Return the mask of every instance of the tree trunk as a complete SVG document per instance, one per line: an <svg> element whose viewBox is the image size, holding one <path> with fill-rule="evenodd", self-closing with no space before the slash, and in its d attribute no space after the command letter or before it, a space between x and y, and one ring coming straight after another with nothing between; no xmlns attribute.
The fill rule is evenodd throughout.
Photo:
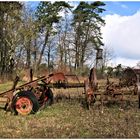
<svg viewBox="0 0 140 140"><path fill-rule="evenodd" d="M48 68L50 74L50 44L48 47Z"/></svg>
<svg viewBox="0 0 140 140"><path fill-rule="evenodd" d="M27 47L27 51L26 49L27 54L27 58L26 62L27 68L30 68L31 64L31 41L30 39L29 44Z"/></svg>
<svg viewBox="0 0 140 140"><path fill-rule="evenodd" d="M87 47L88 39L89 32L91 20L89 20L86 32L85 34L86 34L85 38L84 43L81 44L82 48L81 53L81 58L80 65L82 69L85 61L85 59L84 61L85 57L85 52Z"/></svg>
<svg viewBox="0 0 140 140"><path fill-rule="evenodd" d="M79 43L80 39L79 36L77 40L76 38L76 47L75 52L76 50L75 55L75 70L77 70L79 68L80 64L80 41Z"/></svg>
<svg viewBox="0 0 140 140"><path fill-rule="evenodd" d="M49 36L49 31L47 31L45 38L44 44L41 51L37 65L37 69L38 69L40 64L42 60L42 59L46 46Z"/></svg>
<svg viewBox="0 0 140 140"><path fill-rule="evenodd" d="M33 44L34 49L33 54L33 62L34 60L33 65L34 69L36 72L36 67L37 63L36 65L37 59L37 52L36 48L37 44L37 39L34 40L34 46Z"/></svg>
<svg viewBox="0 0 140 140"><path fill-rule="evenodd" d="M0 52L0 72L2 77L3 73L3 68L4 70L3 65L3 58L4 60L3 51L4 46L3 37L4 39L3 28L4 18L4 14L1 10L0 12L0 49L1 47Z"/></svg>

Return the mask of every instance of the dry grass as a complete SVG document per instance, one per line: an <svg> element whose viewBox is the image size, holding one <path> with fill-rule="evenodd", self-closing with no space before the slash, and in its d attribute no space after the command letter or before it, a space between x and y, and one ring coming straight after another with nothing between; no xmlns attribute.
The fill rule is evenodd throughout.
<svg viewBox="0 0 140 140"><path fill-rule="evenodd" d="M74 101L63 101L56 103L49 107L41 111L34 115L22 116L15 116L10 114L6 114L2 109L0 112L0 127L1 129L0 134L0 138L139 138L140 132L140 111L138 110L136 105L131 108L124 110L120 110L118 105L112 105L109 107L104 107L104 113L101 113L100 109L97 105L91 110L86 110L81 107L79 103L73 100Z"/></svg>
<svg viewBox="0 0 140 140"><path fill-rule="evenodd" d="M18 115L18 116L8 113L6 113L2 110L0 110L0 127L1 129L0 134L0 138L140 138L140 111L138 108L138 103L136 95L132 98L134 99L130 101L120 102L112 102L105 104L103 109L103 113L101 113L100 102L96 102L96 104L89 111L81 106L81 98L85 95L81 95L82 89L73 89L67 90L57 89L59 90L54 89L55 96L65 93L71 98L60 98L59 102L55 102L52 106L46 107L44 110L40 111L33 115L23 116ZM124 108L120 108L121 105Z"/></svg>

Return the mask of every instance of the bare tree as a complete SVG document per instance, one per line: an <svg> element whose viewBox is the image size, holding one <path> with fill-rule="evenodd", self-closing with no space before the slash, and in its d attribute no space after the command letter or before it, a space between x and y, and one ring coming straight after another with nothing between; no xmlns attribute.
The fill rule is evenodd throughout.
<svg viewBox="0 0 140 140"><path fill-rule="evenodd" d="M103 70L105 66L106 68L108 64L115 56L113 48L112 48L105 46L104 45L103 52L103 59L102 64L102 68Z"/></svg>

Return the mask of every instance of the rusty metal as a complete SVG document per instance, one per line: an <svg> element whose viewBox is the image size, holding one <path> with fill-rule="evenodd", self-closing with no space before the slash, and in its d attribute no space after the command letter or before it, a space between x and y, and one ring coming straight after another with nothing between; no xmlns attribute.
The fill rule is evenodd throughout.
<svg viewBox="0 0 140 140"><path fill-rule="evenodd" d="M131 68L130 69L129 67L125 69L122 74L122 84L126 86L131 86L132 84L132 86L136 84L137 80L137 75L135 71Z"/></svg>
<svg viewBox="0 0 140 140"><path fill-rule="evenodd" d="M96 70L95 68L91 68L89 76L85 82L81 83L80 82L80 81L76 75L65 75L62 73L53 73L47 76L43 76L38 78L35 80L33 80L33 72L34 71L30 70L30 82L28 82L20 86L16 87L20 77L16 77L14 81L13 85L11 89L2 93L0 93L0 102L5 103L5 109L8 110L8 109L12 110L12 102L16 92L19 91L29 91L33 92L41 107L43 107L48 99L45 94L46 92L50 92L50 88L84 88L85 95L85 99L88 107L89 109L92 104L94 104L97 99L98 98L95 97L100 96L101 103L103 104L103 96L112 96L110 97L114 98L117 96L122 96L122 99L124 95L131 94L133 93L138 95L139 103L139 109L140 107L140 88L139 75L134 71L130 69L124 70L122 76L123 74L122 78L120 78L118 83L114 82L111 82L108 76L107 77L107 81L103 88L103 91L100 91L100 87L99 87L97 79ZM67 79L69 76L73 77L74 76L76 77L77 81L77 83L69 83ZM125 93L123 88L127 88L130 92ZM130 73L128 72L132 72L134 74L131 74L131 78L129 77ZM38 83L41 82L43 83Z"/></svg>
<svg viewBox="0 0 140 140"><path fill-rule="evenodd" d="M96 74L96 70L94 67L90 70L90 74L88 78L85 82L85 97L88 109L89 109L91 105L95 103L96 98L96 94L95 93L98 87L97 78Z"/></svg>
<svg viewBox="0 0 140 140"><path fill-rule="evenodd" d="M103 59L103 49L99 48L98 47L96 55L96 59Z"/></svg>
<svg viewBox="0 0 140 140"><path fill-rule="evenodd" d="M45 93L51 89L49 88L83 88L87 89L85 90L86 96L87 94L89 99L89 97L91 98L93 94L93 91L95 87L92 87L93 85L95 86L96 84L95 80L96 78L95 73L93 68L91 71L91 73L89 78L88 79L88 85L86 86L85 82L81 83L76 75L65 75L62 73L53 73L47 76L43 76L38 78L35 80L33 80L33 72L31 68L30 73L30 82L28 82L17 87L17 85L19 81L19 77L17 76L14 81L13 84L12 88L10 90L0 93L0 102L5 102L5 109L8 110L12 110L13 99L14 99L17 92L18 91L29 91L33 92L33 93L40 104L40 106L44 106L45 103L47 99ZM75 76L77 80L77 83L68 83L67 78L65 78L69 76ZM94 77L92 76L92 72L94 73ZM43 83L38 83L41 82Z"/></svg>
<svg viewBox="0 0 140 140"><path fill-rule="evenodd" d="M77 75L75 74L65 74L66 79L67 77L71 77L74 78L75 76L75 78L79 84L80 82L80 81Z"/></svg>
<svg viewBox="0 0 140 140"><path fill-rule="evenodd" d="M106 82L103 86L98 85L98 83L97 81L98 88L94 88L94 90L92 90L92 95L96 102L97 99L101 102L101 106L103 106L103 102L108 101L109 98L114 101L114 100L118 101L118 99L123 102L124 100L124 96L127 96L131 101L132 96L134 95L138 95L139 107L140 109L140 73L137 73L137 71L130 68L129 68L122 70L120 76L118 78L114 77L115 79L113 82L113 74L110 75L112 76L107 75ZM95 87L93 83L92 85L92 79L91 81L92 87ZM96 79L97 78L92 78L95 80L93 80L95 83ZM93 75L97 75L95 74L90 74L94 77ZM95 97L99 96L98 98ZM113 70L112 71L113 73ZM88 94L88 91L87 92Z"/></svg>
<svg viewBox="0 0 140 140"><path fill-rule="evenodd" d="M7 110L11 110L11 108L12 100L14 96L14 92L18 91L19 90L20 91L25 90L26 91L30 90L30 92L33 88L37 90L38 82L44 79L46 79L45 76L43 76L39 78L30 82L24 84L18 87L16 87L17 83L18 83L19 79L18 77L15 78L14 83L11 89L7 91L0 93L0 97L3 98L7 98L7 100L5 102L5 107L6 105L5 109ZM40 96L42 95L40 94L39 94ZM37 92L39 93L38 90Z"/></svg>

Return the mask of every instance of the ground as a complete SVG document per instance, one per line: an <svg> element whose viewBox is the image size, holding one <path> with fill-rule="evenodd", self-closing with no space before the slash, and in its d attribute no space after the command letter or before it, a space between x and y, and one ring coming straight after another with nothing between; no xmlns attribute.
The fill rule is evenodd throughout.
<svg viewBox="0 0 140 140"><path fill-rule="evenodd" d="M9 112L7 113L1 109L0 112L0 127L1 129L0 134L0 138L140 138L140 110L138 109L138 105L137 96L133 96L133 100L129 101L121 102L110 102L104 105L102 113L100 102L96 102L96 104L89 110L83 107L81 103L81 96L72 96L69 98L59 98L58 102L55 101L53 105L47 107L43 110L40 111L35 114L27 115L29 116L14 115ZM58 93L62 93L64 91L60 89ZM55 92L56 94L56 90L52 90ZM76 93L79 93L78 89ZM66 93L70 95L70 92Z"/></svg>

